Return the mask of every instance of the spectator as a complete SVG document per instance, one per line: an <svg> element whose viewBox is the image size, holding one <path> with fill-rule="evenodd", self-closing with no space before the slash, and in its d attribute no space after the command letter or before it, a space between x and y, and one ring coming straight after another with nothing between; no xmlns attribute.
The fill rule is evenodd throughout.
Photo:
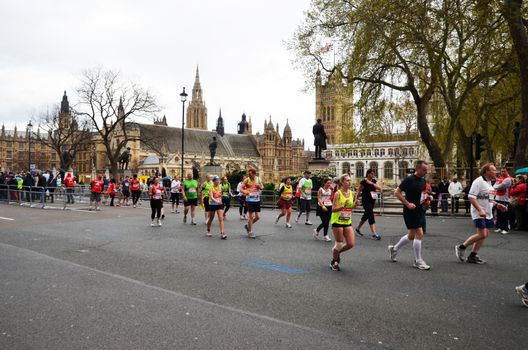
<svg viewBox="0 0 528 350"><path fill-rule="evenodd" d="M448 204L449 186L449 182L447 178L448 177L444 177L442 181L439 183L438 187L440 195L441 207L441 211L443 212L447 212L448 210Z"/></svg>
<svg viewBox="0 0 528 350"><path fill-rule="evenodd" d="M471 186L471 181L466 181L466 185L462 191L463 192L465 209L465 213L468 214L470 213L471 205L470 201L469 200L469 193Z"/></svg>
<svg viewBox="0 0 528 350"><path fill-rule="evenodd" d="M527 189L526 180L524 176L520 175L515 178L515 183L510 190L510 205L515 209L516 224L513 230L522 230L526 229L526 215L527 193Z"/></svg>
<svg viewBox="0 0 528 350"><path fill-rule="evenodd" d="M461 194L463 190L462 184L459 182L457 178L454 178L452 182L449 184L448 191L450 195L451 199L451 212L454 213L458 213L459 209L459 199Z"/></svg>
<svg viewBox="0 0 528 350"><path fill-rule="evenodd" d="M31 202L32 198L31 199L32 187L35 185L34 180L29 171L24 178L23 180L23 184L26 195L26 201Z"/></svg>
<svg viewBox="0 0 528 350"><path fill-rule="evenodd" d="M64 183L66 187L67 197L67 201L68 205L69 203L74 204L74 195L73 195L75 187L75 181L71 174L72 173L67 173L65 179L64 178Z"/></svg>

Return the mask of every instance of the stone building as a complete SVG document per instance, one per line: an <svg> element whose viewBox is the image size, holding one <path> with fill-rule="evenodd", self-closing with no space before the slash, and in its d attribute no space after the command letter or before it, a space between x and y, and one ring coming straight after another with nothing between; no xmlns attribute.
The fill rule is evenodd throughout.
<svg viewBox="0 0 528 350"><path fill-rule="evenodd" d="M316 74L316 82L315 86L316 96L315 100L316 106L315 119L321 119L328 137L327 144L340 144L350 142L347 136L353 131L353 102L352 87L346 84L339 70L335 69L324 84L319 69Z"/></svg>
<svg viewBox="0 0 528 350"><path fill-rule="evenodd" d="M269 121L265 121L263 134L257 133L256 137L258 150L262 160L262 176L265 182L271 182L278 183L284 176L300 175L306 168L308 159L305 155L304 146L304 140L292 140L292 131L287 121L281 138L278 122L274 128L270 115Z"/></svg>
<svg viewBox="0 0 528 350"><path fill-rule="evenodd" d="M208 130L207 123L207 109L204 102L202 95L202 90L199 78L199 71L197 66L195 80L192 92L191 100L187 109L186 124L186 128Z"/></svg>

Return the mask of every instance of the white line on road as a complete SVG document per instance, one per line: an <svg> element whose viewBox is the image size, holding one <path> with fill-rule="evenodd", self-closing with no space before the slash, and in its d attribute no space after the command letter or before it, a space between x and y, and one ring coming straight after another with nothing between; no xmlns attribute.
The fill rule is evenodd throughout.
<svg viewBox="0 0 528 350"><path fill-rule="evenodd" d="M11 221L12 221L16 220L12 218L0 217L0 219Z"/></svg>

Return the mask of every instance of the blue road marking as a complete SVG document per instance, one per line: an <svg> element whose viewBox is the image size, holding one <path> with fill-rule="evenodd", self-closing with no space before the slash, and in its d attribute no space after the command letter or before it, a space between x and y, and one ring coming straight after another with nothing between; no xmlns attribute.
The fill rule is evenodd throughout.
<svg viewBox="0 0 528 350"><path fill-rule="evenodd" d="M267 270L291 274L302 274L306 272L305 270L294 268L289 267L281 265L272 264L254 261L250 261L249 263L248 261L248 266L259 269Z"/></svg>

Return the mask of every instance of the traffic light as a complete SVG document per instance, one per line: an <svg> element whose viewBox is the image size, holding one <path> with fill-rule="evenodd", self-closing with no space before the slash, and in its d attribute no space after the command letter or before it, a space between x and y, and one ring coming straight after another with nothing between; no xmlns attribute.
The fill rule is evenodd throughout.
<svg viewBox="0 0 528 350"><path fill-rule="evenodd" d="M481 153L485 151L486 150L484 137L480 134L476 134L475 137L475 160L480 160L481 158Z"/></svg>

